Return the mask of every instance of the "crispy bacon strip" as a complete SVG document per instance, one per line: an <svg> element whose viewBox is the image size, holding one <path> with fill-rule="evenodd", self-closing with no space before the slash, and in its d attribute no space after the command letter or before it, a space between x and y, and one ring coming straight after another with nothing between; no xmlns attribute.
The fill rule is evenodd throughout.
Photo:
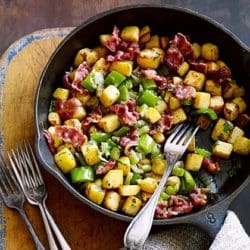
<svg viewBox="0 0 250 250"><path fill-rule="evenodd" d="M44 134L43 132L45 138L46 138L48 146L49 146L50 151L54 154L57 152L55 147L54 146L54 141L50 133L46 130L44 130Z"/></svg>
<svg viewBox="0 0 250 250"><path fill-rule="evenodd" d="M173 41L172 42L172 46L176 47L180 51L184 58L188 58L192 57L193 53L193 51L192 44L190 43L185 35L181 33L177 33L175 36Z"/></svg>
<svg viewBox="0 0 250 250"><path fill-rule="evenodd" d="M177 71L183 62L184 62L184 58L180 51L176 48L172 47L168 49L165 55L164 61L172 70Z"/></svg>
<svg viewBox="0 0 250 250"><path fill-rule="evenodd" d="M217 157L213 157L209 158L205 158L202 163L202 166L208 170L211 174L215 174L219 172L221 168L220 165L220 159Z"/></svg>
<svg viewBox="0 0 250 250"><path fill-rule="evenodd" d="M207 204L207 194L209 191L209 189L205 188L195 188L189 195L189 197L194 207L195 206L203 206Z"/></svg>
<svg viewBox="0 0 250 250"><path fill-rule="evenodd" d="M99 175L106 174L107 172L115 167L115 161L111 160L109 160L106 164L102 165L99 165L96 169L96 174Z"/></svg>
<svg viewBox="0 0 250 250"><path fill-rule="evenodd" d="M99 121L102 117L102 112L100 106L96 106L98 107L94 108L90 114L82 120L82 127L83 131L87 131L92 123L98 123Z"/></svg>
<svg viewBox="0 0 250 250"><path fill-rule="evenodd" d="M179 84L173 91L173 92L178 99L181 100L189 100L196 97L196 90L195 88L191 86L187 86L182 84Z"/></svg>
<svg viewBox="0 0 250 250"><path fill-rule="evenodd" d="M203 61L199 60L200 61L193 59L189 59L188 62L194 70L195 70L199 72L205 73L206 75L207 71L207 63Z"/></svg>

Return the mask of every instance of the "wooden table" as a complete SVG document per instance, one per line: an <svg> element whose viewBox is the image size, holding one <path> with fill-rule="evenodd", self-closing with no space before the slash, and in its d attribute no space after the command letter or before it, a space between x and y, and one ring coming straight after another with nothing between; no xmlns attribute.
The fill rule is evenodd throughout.
<svg viewBox="0 0 250 250"><path fill-rule="evenodd" d="M0 55L13 42L24 35L39 29L54 27L64 27L75 26L79 24L83 21L99 12L115 7L130 4L143 3L139 0L121 0L117 1L113 0L89 1L71 0L67 1L57 0L46 0L42 1L34 0L21 0L17 1L11 0L0 0ZM49 191L48 206L70 243L76 249L119 249L122 245L122 239L127 223L115 220L100 214L86 206L71 196L53 177L44 172ZM178 0L174 1L145 0L144 3L174 3L179 6L192 8L210 16L222 23L231 30L246 43L250 46L250 0L228 1L225 0L217 1ZM232 204L232 208L239 216L248 233L250 234L250 222L248 210L250 203L249 195L250 191L250 185L245 190ZM26 233L19 233L8 235L6 245L8 249L32 249L30 235L24 231ZM46 244L46 238L38 212L34 207L27 205L26 209L36 229L42 233L42 241ZM21 220L15 212L8 210L6 219L7 223L7 228L6 232L9 233L17 226L23 230L25 230ZM7 141L7 147L13 146ZM65 211L68 211L68 216L65 216ZM18 107L18 105L14 105L13 109ZM53 202L56 197L58 202ZM60 211L63 206L64 212ZM29 245L22 245L23 242ZM8 225L8 221L13 222Z"/></svg>

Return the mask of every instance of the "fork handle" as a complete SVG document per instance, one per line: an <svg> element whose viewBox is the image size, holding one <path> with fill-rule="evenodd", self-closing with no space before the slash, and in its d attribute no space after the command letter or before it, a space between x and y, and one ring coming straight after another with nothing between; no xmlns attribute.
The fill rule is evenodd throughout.
<svg viewBox="0 0 250 250"><path fill-rule="evenodd" d="M25 222L28 229L31 234L37 250L45 250L44 246L43 245L39 239L36 232L35 231L26 214L25 211L20 209L20 210L17 211L20 213L20 214L22 218Z"/></svg>
<svg viewBox="0 0 250 250"><path fill-rule="evenodd" d="M44 200L43 205L43 207L50 224L51 227L57 238L58 242L60 245L62 250L71 250L71 249L64 237L54 220L52 216L48 210Z"/></svg>
<svg viewBox="0 0 250 250"><path fill-rule="evenodd" d="M169 163L167 169L164 174L157 188L151 198L132 221L128 227L125 233L124 238L124 246L128 249L133 250L137 250L142 249L151 229L154 215L156 206L161 192L166 183L167 179L171 172L174 165L177 160L177 155L176 158L172 159Z"/></svg>
<svg viewBox="0 0 250 250"><path fill-rule="evenodd" d="M39 206L38 204L41 213L44 224L48 239L50 250L58 250L58 248L56 244L55 240L49 225L48 220L46 216L45 210L44 209L41 203L39 203Z"/></svg>

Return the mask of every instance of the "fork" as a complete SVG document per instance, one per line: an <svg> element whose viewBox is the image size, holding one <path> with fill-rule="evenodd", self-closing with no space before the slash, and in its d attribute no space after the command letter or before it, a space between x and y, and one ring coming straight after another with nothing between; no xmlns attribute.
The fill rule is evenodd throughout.
<svg viewBox="0 0 250 250"><path fill-rule="evenodd" d="M189 124L180 124L176 129L169 137L165 143L164 148L164 152L168 165L165 171L157 188L154 193L150 199L137 215L131 222L126 231L124 237L124 244L125 248L133 250L138 250L142 248L148 236L151 229L156 206L160 195L173 168L177 160L181 158L192 139L197 132L199 128L199 126L194 127L193 125Z"/></svg>
<svg viewBox="0 0 250 250"><path fill-rule="evenodd" d="M71 249L67 242L64 238L61 232L47 208L45 202L47 197L47 193L45 185L35 156L32 148L29 143L24 143L23 147L19 146L16 150L12 150L9 156L10 161L12 165L15 175L27 199L31 204L39 206L41 212L45 227L48 238L50 249L54 250L58 249L52 233L50 227L52 228L57 238L58 242L63 250L69 250Z"/></svg>
<svg viewBox="0 0 250 250"><path fill-rule="evenodd" d="M0 156L0 175L1 179L0 184L0 194L4 202L9 208L13 208L17 210L26 224L28 229L32 236L37 250L43 250L45 249L38 237L27 216L23 208L25 198L22 192L18 186L16 185L16 181L10 169L7 165L8 164L5 159L1 151Z"/></svg>

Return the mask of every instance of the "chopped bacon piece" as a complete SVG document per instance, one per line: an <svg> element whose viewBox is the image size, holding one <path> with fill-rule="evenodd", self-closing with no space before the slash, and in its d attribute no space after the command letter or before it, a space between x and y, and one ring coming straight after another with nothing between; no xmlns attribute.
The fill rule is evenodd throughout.
<svg viewBox="0 0 250 250"><path fill-rule="evenodd" d="M86 78L89 73L91 69L90 68L87 64L88 63L84 62L83 63L79 65L77 69L75 71L74 75L74 79L72 83L70 82L69 77L70 72L65 73L64 77L63 78L63 83L66 88L76 91L80 93L88 93L88 90L84 88L81 86L81 82Z"/></svg>
<svg viewBox="0 0 250 250"><path fill-rule="evenodd" d="M188 62L194 70L195 70L199 72L205 73L206 75L207 71L207 63L206 63L203 61L199 60L199 61L194 59L190 59L189 61L188 59Z"/></svg>
<svg viewBox="0 0 250 250"><path fill-rule="evenodd" d="M112 36L106 41L105 46L107 48L112 52L115 52L117 49L121 41L121 38L119 38L119 34L120 32L117 26L114 26L112 34Z"/></svg>
<svg viewBox="0 0 250 250"><path fill-rule="evenodd" d="M219 172L221 168L220 167L220 159L217 157L214 157L210 158L205 158L202 163L202 166L207 169L207 171L211 173L211 174L215 174Z"/></svg>
<svg viewBox="0 0 250 250"><path fill-rule="evenodd" d="M167 65L172 69L176 71L178 70L181 65L184 61L184 58L180 51L176 48L171 47L171 48L168 49L165 55L165 56L164 60Z"/></svg>
<svg viewBox="0 0 250 250"><path fill-rule="evenodd" d="M139 137L138 132L136 128L131 128L130 132L128 136L129 137L125 136L121 137L119 143L120 146L124 147L124 154L128 156L130 153L130 151L129 151L131 147L136 146L138 145L138 141Z"/></svg>
<svg viewBox="0 0 250 250"><path fill-rule="evenodd" d="M245 128L249 127L250 123L250 116L247 114L239 114L238 118L236 119L236 123L239 127L244 129Z"/></svg>
<svg viewBox="0 0 250 250"><path fill-rule="evenodd" d="M173 81L171 76L165 76L167 77L157 75L157 71L152 69L149 69L145 70L141 70L141 74L147 78L151 80L155 80L157 84L159 90L163 90L168 89L170 91L172 91L174 88Z"/></svg>
<svg viewBox="0 0 250 250"><path fill-rule="evenodd" d="M70 126L64 125L57 125L59 126L55 126L55 136L62 139L64 143L69 143L73 145L74 147L78 148L85 142L87 138L86 137L82 132L75 128Z"/></svg>
<svg viewBox="0 0 250 250"><path fill-rule="evenodd" d="M158 127L158 131L162 132L163 133L168 131L172 128L173 122L173 115L170 113L166 114L164 114L162 115L160 120L157 123Z"/></svg>
<svg viewBox="0 0 250 250"><path fill-rule="evenodd" d="M192 86L187 86L180 84L173 90L173 92L178 99L181 100L189 100L196 97L196 89Z"/></svg>
<svg viewBox="0 0 250 250"><path fill-rule="evenodd" d="M137 141L139 138L138 130L137 129L133 127L132 129L131 127L129 134L129 138L132 140Z"/></svg>
<svg viewBox="0 0 250 250"><path fill-rule="evenodd" d="M106 164L102 165L99 165L96 169L96 174L99 175L106 174L107 172L115 167L115 161L111 160L109 160Z"/></svg>
<svg viewBox="0 0 250 250"><path fill-rule="evenodd" d="M82 104L79 99L75 98L70 98L72 99L64 100L56 100L55 103L55 109L63 120L67 120L73 118L73 115L78 112L79 109L82 108Z"/></svg>
<svg viewBox="0 0 250 250"><path fill-rule="evenodd" d="M44 137L46 138L48 146L49 146L50 151L54 154L56 153L56 148L54 146L54 141L50 133L46 130L44 130Z"/></svg>
<svg viewBox="0 0 250 250"><path fill-rule="evenodd" d="M126 102L122 102L119 104L112 105L110 108L110 110L116 113L119 117L123 124L126 124L130 126L136 125L135 124L139 118L139 115L137 111L136 110L136 100L132 99L130 99L130 100Z"/></svg>
<svg viewBox="0 0 250 250"><path fill-rule="evenodd" d="M91 124L94 123L98 123L99 121L102 117L102 112L100 108L100 106L96 106L98 107L94 108L90 114L82 120L82 129L85 131L87 131Z"/></svg>
<svg viewBox="0 0 250 250"><path fill-rule="evenodd" d="M177 33L175 36L173 42L172 40L172 45L177 48L178 48L179 52L180 51L184 58L188 58L192 57L193 53L193 51L192 44L190 43L185 35L181 33Z"/></svg>
<svg viewBox="0 0 250 250"><path fill-rule="evenodd" d="M189 195L189 197L193 206L203 206L207 204L207 194L209 191L209 189L205 188L195 188Z"/></svg>
<svg viewBox="0 0 250 250"><path fill-rule="evenodd" d="M217 70L210 73L210 75L211 79L215 81L217 83L221 84L225 83L228 79L229 78L231 77L231 73L226 67L222 67Z"/></svg>

